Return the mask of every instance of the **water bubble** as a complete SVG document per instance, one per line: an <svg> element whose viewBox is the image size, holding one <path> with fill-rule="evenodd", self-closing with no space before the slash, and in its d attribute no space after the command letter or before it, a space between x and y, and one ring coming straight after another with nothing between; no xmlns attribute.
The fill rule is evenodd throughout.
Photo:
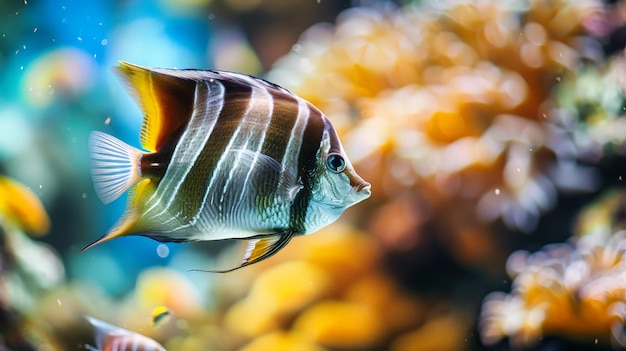
<svg viewBox="0 0 626 351"><path fill-rule="evenodd" d="M177 328L182 329L186 329L188 326L188 322L182 319L178 319L175 324Z"/></svg>
<svg viewBox="0 0 626 351"><path fill-rule="evenodd" d="M159 244L157 247L157 255L162 258L167 258L165 257L169 256L169 249L167 245L163 244Z"/></svg>
<svg viewBox="0 0 626 351"><path fill-rule="evenodd" d="M495 195L500 195L500 189L496 188L494 191Z"/></svg>

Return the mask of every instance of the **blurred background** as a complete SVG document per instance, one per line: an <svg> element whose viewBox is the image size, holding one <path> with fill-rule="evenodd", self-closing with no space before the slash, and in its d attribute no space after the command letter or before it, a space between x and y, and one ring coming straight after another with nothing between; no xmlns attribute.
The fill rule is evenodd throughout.
<svg viewBox="0 0 626 351"><path fill-rule="evenodd" d="M596 0L424 0L420 1L332 0L94 0L13 0L0 2L0 350L82 350L96 342L84 314L153 338L172 351L240 350L434 350L610 350L626 348L626 193L623 186L626 175L626 62L622 56L626 38L626 2ZM338 222L317 233L293 240L283 251L262 263L225 275L189 271L212 268L235 254L222 243L161 244L146 238L121 238L79 254L79 250L106 232L123 212L124 198L106 207L97 199L90 180L87 141L90 130L102 130L137 146L142 115L111 68L120 60L147 66L231 70L264 77L311 101L331 118L358 173L372 184L372 198L348 210ZM152 320L155 307L168 311L166 319Z"/></svg>

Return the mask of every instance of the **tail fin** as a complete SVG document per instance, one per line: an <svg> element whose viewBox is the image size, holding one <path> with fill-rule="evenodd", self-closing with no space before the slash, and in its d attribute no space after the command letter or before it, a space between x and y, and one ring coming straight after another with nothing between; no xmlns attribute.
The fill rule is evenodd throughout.
<svg viewBox="0 0 626 351"><path fill-rule="evenodd" d="M115 200L130 188L141 180L139 168L139 161L140 157L143 153L139 150L105 133L95 131L91 133L89 140L89 148L91 160L91 173L96 193L103 203L107 204Z"/></svg>

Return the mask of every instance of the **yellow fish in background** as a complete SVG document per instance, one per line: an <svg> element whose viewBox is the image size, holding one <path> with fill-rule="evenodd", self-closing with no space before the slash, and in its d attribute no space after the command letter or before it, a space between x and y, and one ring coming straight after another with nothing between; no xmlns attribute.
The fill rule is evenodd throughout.
<svg viewBox="0 0 626 351"><path fill-rule="evenodd" d="M8 220L28 234L39 236L43 235L48 232L50 225L50 220L44 208L39 199L33 192L23 185L7 177L0 176L0 217Z"/></svg>
<svg viewBox="0 0 626 351"><path fill-rule="evenodd" d="M171 313L169 309L167 307L163 306L158 306L153 309L152 314L152 326L156 326L160 324L165 320L169 319L171 317Z"/></svg>
<svg viewBox="0 0 626 351"><path fill-rule="evenodd" d="M92 317L87 316L85 317L94 328L95 334L96 347L89 345L85 345L85 349L92 351L166 351L165 348L154 340L143 335L121 328L112 325Z"/></svg>
<svg viewBox="0 0 626 351"><path fill-rule="evenodd" d="M104 133L94 131L90 138L90 151L92 159L92 176L96 192L103 202L110 203L131 187L126 213L113 229L85 249L120 236L140 235L164 242L182 242L206 240L239 239L249 240L240 266L222 272L230 271L260 261L278 252L295 236L315 232L336 220L344 210L370 196L370 185L357 175L344 151L337 134L327 117L310 103L279 86L261 79L233 72L192 70L150 69L122 62L118 69L134 89L140 105L145 113L141 134L141 144L148 152L140 151Z"/></svg>

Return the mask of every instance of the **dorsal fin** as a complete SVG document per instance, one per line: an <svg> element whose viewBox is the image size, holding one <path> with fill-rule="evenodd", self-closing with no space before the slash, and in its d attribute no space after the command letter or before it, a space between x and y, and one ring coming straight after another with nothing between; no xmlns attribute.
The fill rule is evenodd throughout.
<svg viewBox="0 0 626 351"><path fill-rule="evenodd" d="M209 85L220 84L224 87L223 95L213 98L222 98L227 99L231 102L248 98L250 89L264 89L268 91L277 99L286 99L294 104L295 95L283 88L266 80L235 72L205 70L148 68L121 61L118 70L134 90L136 99L145 113L141 133L141 144L145 149L153 152L158 150L169 141L176 137L189 122L195 105L200 102L194 100L197 83L206 81Z"/></svg>
<svg viewBox="0 0 626 351"><path fill-rule="evenodd" d="M173 137L180 133L189 120L194 106L194 91L196 82L192 79L175 75L176 70L154 70L121 61L117 69L134 90L136 100L145 113L141 133L141 143L143 148L153 152L158 150Z"/></svg>

